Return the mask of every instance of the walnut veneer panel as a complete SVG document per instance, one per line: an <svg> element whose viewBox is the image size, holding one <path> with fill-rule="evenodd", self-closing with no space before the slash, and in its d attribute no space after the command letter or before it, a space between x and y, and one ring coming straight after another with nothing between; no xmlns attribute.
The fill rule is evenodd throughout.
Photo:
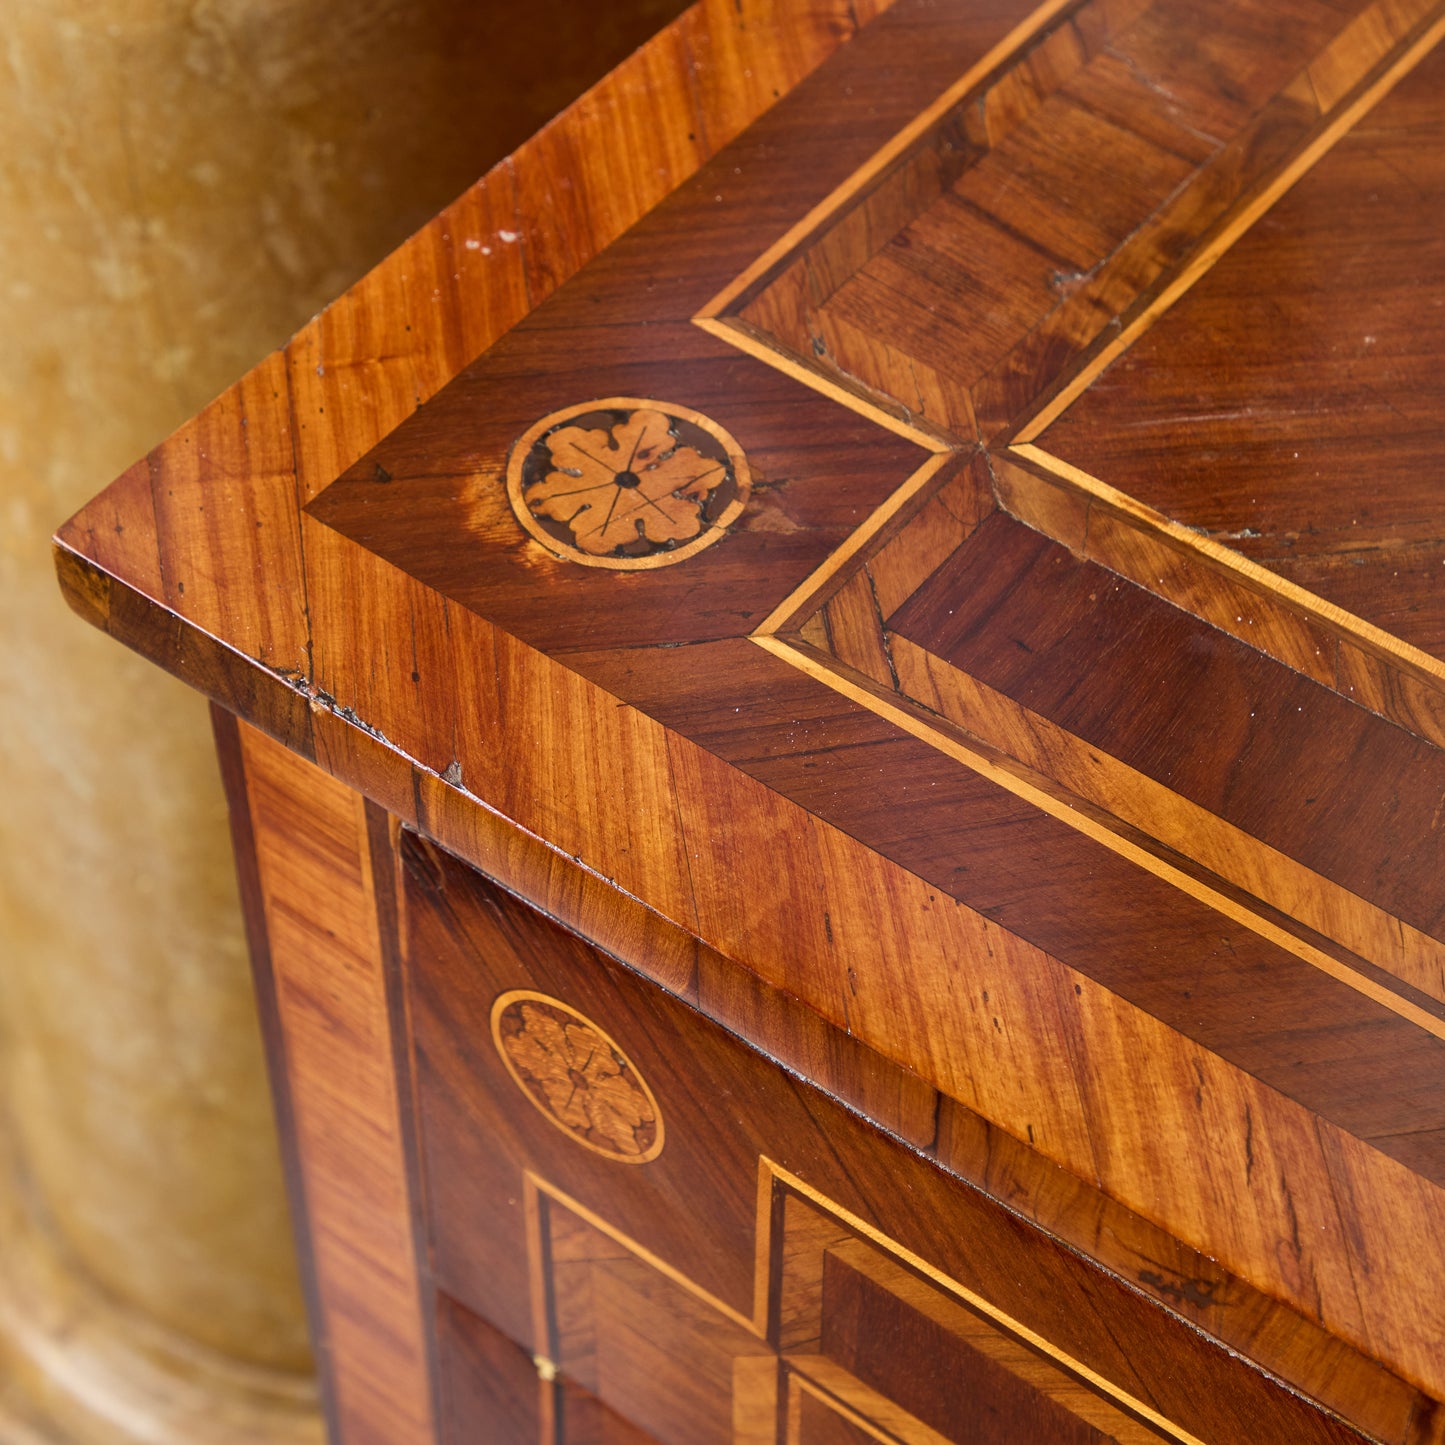
<svg viewBox="0 0 1445 1445"><path fill-rule="evenodd" d="M1445 213L1445 121L1437 101L1445 82L1445 54L1435 51L1331 151L1228 255L1038 439L1043 447L1206 535L1224 540L1246 557L1435 656L1445 655L1445 610L1438 480L1445 411L1438 360L1445 345L1445 242L1438 219Z"/></svg>
<svg viewBox="0 0 1445 1445"><path fill-rule="evenodd" d="M1064 1442L1347 1442L1360 1435L1224 1351L1157 1304L860 1120L705 1019L416 838L401 842L406 875L406 964L432 1258L439 1287L545 1360L548 1367L666 1445L763 1445L797 1437L786 1422L793 1402L808 1394L891 1440L991 1445L1033 1438ZM485 1343L453 1352L450 1392L477 1401L499 1372ZM458 1443L486 1416L453 1414Z"/></svg>
<svg viewBox="0 0 1445 1445"><path fill-rule="evenodd" d="M989 0L947 5L900 0L803 80L850 24L840 10L694 11L221 402L61 533L61 575L74 606L694 1006L991 1194L1016 1189L1025 1216L1382 1440L1437 1439L1445 1368L1445 917L1440 899L1445 667L1428 630L1434 525L1421 512L1438 419L1427 364L1435 322L1405 323L1405 299L1435 274L1439 0ZM768 1396L798 1438L846 1438L867 1415L814 1382ZM747 1321L754 1298L728 1268L680 1249L672 1266ZM1356 427L1381 439L1364 546L1343 540L1363 488L1350 460ZM486 1311L467 1273L476 1231L447 1243L442 1272L462 1305ZM1380 349L1336 346L1352 287ZM1373 184L1388 227L1332 218ZM1273 346L1270 304L1290 293L1288 345ZM525 1317L491 1322L530 1339Z"/></svg>
<svg viewBox="0 0 1445 1445"><path fill-rule="evenodd" d="M395 937L392 865L386 816L354 792L258 732L219 713L217 720L271 1063L301 1240L314 1338L324 1377L327 1411L336 1438L365 1445L421 1445L433 1439L432 1399L413 1226L413 1189L403 1136L406 1083L396 1077L385 950Z"/></svg>

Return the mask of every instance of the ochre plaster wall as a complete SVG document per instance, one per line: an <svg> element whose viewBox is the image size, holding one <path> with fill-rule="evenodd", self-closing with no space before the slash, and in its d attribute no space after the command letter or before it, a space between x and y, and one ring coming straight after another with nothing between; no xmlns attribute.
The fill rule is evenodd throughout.
<svg viewBox="0 0 1445 1445"><path fill-rule="evenodd" d="M676 0L530 0L527 6L431 0L0 0L0 736L0 1347L0 1440L19 1439L24 1417L49 1441L319 1439L309 1387L309 1357L207 719L200 701L71 617L54 587L46 538L62 518L271 348L465 185L681 8Z"/></svg>

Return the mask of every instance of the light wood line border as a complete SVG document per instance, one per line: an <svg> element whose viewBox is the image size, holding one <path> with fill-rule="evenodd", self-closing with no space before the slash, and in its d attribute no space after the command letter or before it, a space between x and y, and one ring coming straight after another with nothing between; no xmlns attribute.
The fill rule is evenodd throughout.
<svg viewBox="0 0 1445 1445"><path fill-rule="evenodd" d="M767 1289L755 1300L753 1317L749 1318L696 1283L686 1275L565 1191L529 1169L524 1171L524 1188L565 1208L729 1321L762 1340L766 1339L767 1309ZM545 1265L546 1240L539 1236L535 1247L540 1251L529 1259L533 1276L546 1280ZM757 1235L760 1247L770 1243L770 1228ZM552 1326L548 1301L547 1331L550 1338ZM529 1236L529 1251L535 1246Z"/></svg>
<svg viewBox="0 0 1445 1445"><path fill-rule="evenodd" d="M847 388L838 381L808 367L763 340L732 319L700 316L693 319L695 325L708 333L865 417L880 426L933 452L953 451L952 443L931 431L909 422Z"/></svg>
<svg viewBox="0 0 1445 1445"><path fill-rule="evenodd" d="M764 1155L759 1166L770 1171L776 1180L824 1212L836 1217L847 1227L960 1301L1052 1360L1074 1376L1184 1445L1207 1444L1027 1327L890 1238L875 1227L847 1211Z"/></svg>
<svg viewBox="0 0 1445 1445"><path fill-rule="evenodd" d="M788 1426L787 1445L799 1445L800 1433L793 1406L796 1399L804 1393L810 1395L838 1416L871 1438L887 1445L900 1445L898 1437L879 1428L846 1403L829 1392L802 1369L791 1365L787 1372L788 1402Z"/></svg>
<svg viewBox="0 0 1445 1445"><path fill-rule="evenodd" d="M1369 651L1387 654L1445 684L1445 662L1249 559L1245 555L1175 521L1089 473L1031 443L1015 443L1008 452L1047 471L1051 476L1202 557L1219 569L1232 573L1251 589L1272 594L1332 630L1363 644ZM1445 35L1445 20L1439 30Z"/></svg>
<svg viewBox="0 0 1445 1445"><path fill-rule="evenodd" d="M758 1215L755 1233L755 1296L752 1318L744 1316L565 1191L529 1169L524 1171L523 1183L529 1199L545 1198L561 1205L729 1321L766 1342L770 1303L773 1201L779 1187L787 1189L949 1295L1048 1358L1077 1379L1183 1445L1207 1444L1152 1408L843 1207L765 1155L758 1156ZM529 1267L533 1280L541 1280L545 1300L547 1243L540 1232L535 1239L528 1231ZM552 1328L550 1305L546 1303L548 1337Z"/></svg>
<svg viewBox="0 0 1445 1445"><path fill-rule="evenodd" d="M1083 0L1046 0L891 139L803 217L705 305L694 319L698 325L717 317L764 274L796 248L850 198L870 182L990 74L1004 64L1061 14L1080 5Z"/></svg>
<svg viewBox="0 0 1445 1445"><path fill-rule="evenodd" d="M1313 946L1235 900L1124 837L1102 823L924 721L910 709L838 674L819 660L793 647L780 637L754 634L751 640L775 656L936 749L1052 817L1064 823L1210 907L1437 1038L1445 1039L1445 1021Z"/></svg>
<svg viewBox="0 0 1445 1445"><path fill-rule="evenodd" d="M1033 441L1083 393L1091 383L1185 294L1191 289L1252 226L1445 37L1445 14L1441 16L1352 101L1334 113L1322 131L1294 156L1255 198L1231 216L1219 233L1198 250L1158 296L1014 433L1014 448Z"/></svg>
<svg viewBox="0 0 1445 1445"><path fill-rule="evenodd" d="M1434 938L1153 778L940 659L900 635L891 634L887 645L900 677L899 697L934 713L1030 771L1040 774L1083 802L1116 817L1124 827L1143 830L1158 843L1257 898L1265 899L1308 929L1326 937L1410 987L1445 1004L1441 983L1417 981L1403 971L1408 955L1434 962L1445 980L1445 941ZM941 694L949 683L938 678L933 669L967 680L954 695L973 689L967 709L955 712ZM908 686L918 657L927 661L930 685L941 690L936 703ZM1330 911L1332 904L1367 922L1364 930L1342 928ZM1260 887L1265 873L1282 883L1289 904L1277 902ZM1040 745L1041 757L1009 735L1011 727ZM1089 777L1079 778L1074 771L1085 757L1089 760ZM1161 827L1155 820L1163 813L1174 815ZM1248 858L1256 874L1239 864Z"/></svg>
<svg viewBox="0 0 1445 1445"><path fill-rule="evenodd" d="M771 611L757 629L754 636L771 636L792 622L798 620L825 586L859 556L901 509L911 501L955 454L951 451L935 451L812 573Z"/></svg>

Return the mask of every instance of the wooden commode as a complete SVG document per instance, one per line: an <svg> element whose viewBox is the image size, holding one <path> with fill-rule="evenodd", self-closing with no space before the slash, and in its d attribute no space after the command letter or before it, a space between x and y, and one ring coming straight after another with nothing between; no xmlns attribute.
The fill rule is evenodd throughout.
<svg viewBox="0 0 1445 1445"><path fill-rule="evenodd" d="M338 1445L1332 1445L1445 1443L1445 8L1417 0L703 0L60 530L56 562L74 609L212 698L329 1417Z"/></svg>

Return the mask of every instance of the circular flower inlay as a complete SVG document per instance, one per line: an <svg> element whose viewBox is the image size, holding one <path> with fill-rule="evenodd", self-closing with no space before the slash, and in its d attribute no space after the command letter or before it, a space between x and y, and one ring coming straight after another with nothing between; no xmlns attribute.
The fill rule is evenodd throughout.
<svg viewBox="0 0 1445 1445"><path fill-rule="evenodd" d="M731 437L711 420L682 406L632 398L610 398L566 408L542 419L517 440L508 460L507 485L512 508L527 531L556 555L586 565L616 569L650 568L679 562L718 540L744 508L752 485L746 460Z"/></svg>
<svg viewBox="0 0 1445 1445"><path fill-rule="evenodd" d="M627 1056L602 1030L560 1000L527 990L501 994L493 1006L491 1021L494 1042L507 1069L529 1100L553 1123L588 1148L622 1162L644 1163L658 1156L663 1146L663 1125L656 1101Z"/></svg>

